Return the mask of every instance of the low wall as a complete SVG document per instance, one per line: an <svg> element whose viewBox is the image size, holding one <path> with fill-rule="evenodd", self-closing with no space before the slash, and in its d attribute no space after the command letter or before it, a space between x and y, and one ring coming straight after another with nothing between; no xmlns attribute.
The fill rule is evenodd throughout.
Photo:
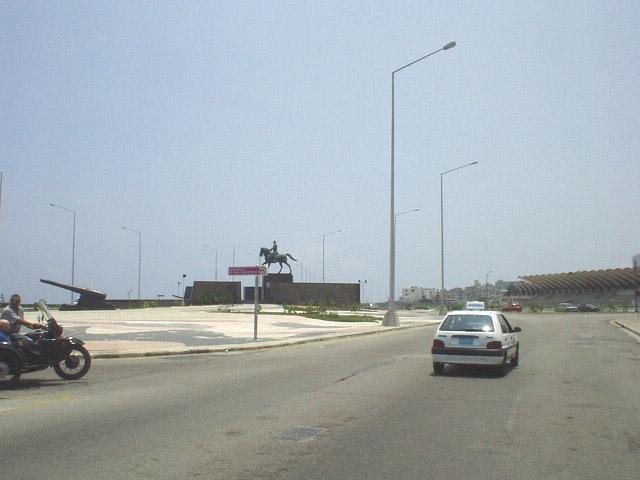
<svg viewBox="0 0 640 480"><path fill-rule="evenodd" d="M193 287L189 304L194 305L221 304L236 304L241 303L241 282L227 282L205 281L195 281Z"/></svg>
<svg viewBox="0 0 640 480"><path fill-rule="evenodd" d="M265 291L265 297L264 301L267 303L286 304L320 304L346 306L354 304L360 304L360 284L332 283L277 283L275 282L271 284L269 289Z"/></svg>

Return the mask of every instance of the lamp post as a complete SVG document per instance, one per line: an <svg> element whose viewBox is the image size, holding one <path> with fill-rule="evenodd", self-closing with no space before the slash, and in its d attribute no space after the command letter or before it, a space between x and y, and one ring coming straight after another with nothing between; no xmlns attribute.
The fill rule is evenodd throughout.
<svg viewBox="0 0 640 480"><path fill-rule="evenodd" d="M323 240L322 249L322 282L324 285L325 281L325 238L330 235L341 232L341 230L337 230L335 231L329 232L322 235Z"/></svg>
<svg viewBox="0 0 640 480"><path fill-rule="evenodd" d="M489 292L488 277L490 273L492 273L491 269L490 271L486 272L485 277L486 296L487 302L487 307L489 304Z"/></svg>
<svg viewBox="0 0 640 480"><path fill-rule="evenodd" d="M210 246L206 244L204 244L203 247L214 251L215 253L215 274L214 276L216 282L218 279L217 274L218 276L218 253L217 249Z"/></svg>
<svg viewBox="0 0 640 480"><path fill-rule="evenodd" d="M235 266L236 252L236 247L245 247L248 245L244 245L241 244L237 245L233 245L232 254L232 266ZM233 282L234 280L235 282L235 276L231 276ZM244 252L248 255L253 255L246 252Z"/></svg>
<svg viewBox="0 0 640 480"><path fill-rule="evenodd" d="M389 286L389 304L382 323L383 326L398 326L398 320L395 308L395 229L395 204L394 206L395 188L394 157L395 137L395 74L406 68L427 58L441 51L450 49L456 46L456 42L449 42L445 46L395 70L392 73L392 91L391 114L391 141L390 196L390 263Z"/></svg>
<svg viewBox="0 0 640 480"><path fill-rule="evenodd" d="M398 216L410 213L419 211L419 207L415 209L409 210L397 213L394 216L394 225L393 223L394 236L395 238L395 233L397 225L397 218ZM394 259L394 271L395 269L395 257ZM395 283L395 271L394 273L394 285ZM395 311L395 300L394 302L394 313ZM397 316L396 318L396 326L397 324ZM386 314L385 317L386 319Z"/></svg>
<svg viewBox="0 0 640 480"><path fill-rule="evenodd" d="M139 251L138 272L138 300L141 300L141 239L142 235L141 232L122 226L121 229L129 231L138 235L139 239Z"/></svg>
<svg viewBox="0 0 640 480"><path fill-rule="evenodd" d="M443 215L443 177L447 174L463 168L478 164L479 162L475 161L452 169L441 173L440 176L440 194L441 226L441 281L440 304L440 315L443 315L445 313L444 290L444 238Z"/></svg>
<svg viewBox="0 0 640 480"><path fill-rule="evenodd" d="M76 211L53 203L51 203L48 205L64 210L73 214L72 252L71 286L74 286L75 278L75 241L76 219ZM74 293L72 290L71 295L71 304L73 304L74 298Z"/></svg>

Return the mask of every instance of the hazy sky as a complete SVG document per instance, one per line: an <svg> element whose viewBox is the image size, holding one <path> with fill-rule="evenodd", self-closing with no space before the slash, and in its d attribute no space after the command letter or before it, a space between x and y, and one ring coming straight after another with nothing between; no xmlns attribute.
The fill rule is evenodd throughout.
<svg viewBox="0 0 640 480"><path fill-rule="evenodd" d="M218 279L224 280L236 245L236 265L255 264L259 248L277 240L280 250L296 257L293 276L322 280L322 233L343 230L326 238L326 281L339 282L367 281L366 300L382 300L388 295L391 72L453 40L459 44L396 74L396 212L417 208L421 211L398 217L396 292L407 286L440 287L440 173L475 160L480 164L445 175L445 287L465 286L478 280L514 280L521 275L625 267L640 250L640 1L298 1L4 1L0 2L1 111L0 168L4 176L0 214L0 293L20 292L25 300L69 301L68 292L39 283L40 278L71 281L72 214L48 205L53 202L77 212L75 283L107 292L110 298L137 297L138 237L121 226L142 232L142 297L176 294L183 272L190 281L214 279L214 253L204 243L218 249Z"/></svg>

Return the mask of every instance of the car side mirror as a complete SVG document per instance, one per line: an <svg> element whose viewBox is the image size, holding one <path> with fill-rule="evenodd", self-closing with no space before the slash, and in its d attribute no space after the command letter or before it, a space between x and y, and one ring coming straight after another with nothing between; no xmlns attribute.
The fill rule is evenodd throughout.
<svg viewBox="0 0 640 480"><path fill-rule="evenodd" d="M516 332L517 333L522 331L523 330L519 327L514 327L514 332Z"/></svg>

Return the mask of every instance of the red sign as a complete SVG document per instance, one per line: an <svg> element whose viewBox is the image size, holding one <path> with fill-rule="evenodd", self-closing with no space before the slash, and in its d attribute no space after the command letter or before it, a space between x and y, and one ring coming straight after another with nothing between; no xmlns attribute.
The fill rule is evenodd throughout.
<svg viewBox="0 0 640 480"><path fill-rule="evenodd" d="M228 273L230 276L241 275L251 275L255 276L266 275L267 271L266 266L261 266L255 265L257 266L244 266L228 267Z"/></svg>

